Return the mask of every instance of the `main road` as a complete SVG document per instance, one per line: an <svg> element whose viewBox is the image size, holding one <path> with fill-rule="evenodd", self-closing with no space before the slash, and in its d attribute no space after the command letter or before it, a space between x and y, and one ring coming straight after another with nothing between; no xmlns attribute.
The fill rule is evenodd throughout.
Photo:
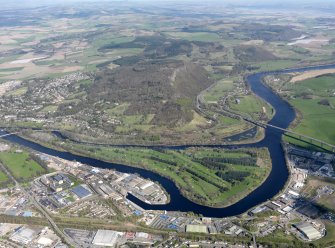
<svg viewBox="0 0 335 248"><path fill-rule="evenodd" d="M257 73L247 77L247 82L254 93L273 106L275 110L275 114L268 124L277 127L281 129L270 128L266 128L264 139L254 144L230 145L197 145L197 147L211 147L231 149L249 147L266 147L269 151L272 163L272 169L267 179L257 188L247 196L234 204L223 208L214 208L200 205L193 202L183 196L173 181L166 178L151 171L120 164L111 163L87 157L77 155L67 152L58 151L22 138L16 135L12 135L4 137L5 139L33 149L37 151L68 160L81 162L95 167L116 169L121 172L128 173L136 173L143 177L160 183L170 195L170 202L165 205L150 205L142 201L129 194L128 199L134 202L144 209L191 212L205 216L212 217L227 217L241 214L253 207L272 198L283 189L288 178L289 172L286 164L284 152L281 145L283 135L290 124L295 118L295 111L289 103L285 101L275 93L268 87L263 84L262 79L265 75L282 73L299 72L322 69L335 68L335 65L326 65L305 68L284 70L281 71ZM185 149L193 146L154 146L167 149ZM0 132L0 134L6 134L6 132Z"/></svg>
<svg viewBox="0 0 335 248"><path fill-rule="evenodd" d="M41 205L35 198L35 197L34 193L28 192L25 188L20 185L9 170L4 166L0 162L0 169L4 171L7 175L15 184L17 188L21 190L34 206L36 208L37 208L48 221L58 236L62 238L67 244L72 246L74 247L78 246L76 242L70 237L61 231L60 229L46 210ZM9 135L7 135L1 135L0 137L5 137ZM8 134L11 135L13 134Z"/></svg>

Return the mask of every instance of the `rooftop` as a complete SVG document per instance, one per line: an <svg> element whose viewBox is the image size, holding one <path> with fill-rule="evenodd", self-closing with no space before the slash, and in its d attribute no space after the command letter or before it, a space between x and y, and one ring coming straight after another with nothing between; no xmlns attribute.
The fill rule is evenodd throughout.
<svg viewBox="0 0 335 248"><path fill-rule="evenodd" d="M86 188L81 185L77 186L72 189L72 192L80 198L84 198L90 196L92 193Z"/></svg>
<svg viewBox="0 0 335 248"><path fill-rule="evenodd" d="M108 230L98 230L94 238L92 243L95 245L102 246L107 246L114 247L116 243L116 241L118 237L118 233L114 231Z"/></svg>
<svg viewBox="0 0 335 248"><path fill-rule="evenodd" d="M301 232L310 240L318 239L322 237L321 233L309 223L307 222L304 222L300 223L293 225Z"/></svg>

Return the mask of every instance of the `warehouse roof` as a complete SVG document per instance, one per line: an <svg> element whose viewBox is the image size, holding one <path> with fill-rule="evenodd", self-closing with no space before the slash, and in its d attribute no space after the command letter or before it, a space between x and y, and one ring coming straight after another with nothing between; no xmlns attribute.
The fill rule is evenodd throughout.
<svg viewBox="0 0 335 248"><path fill-rule="evenodd" d="M108 230L98 230L94 238L92 243L95 245L102 246L106 246L115 247L116 242L118 237L118 233L114 231Z"/></svg>
<svg viewBox="0 0 335 248"><path fill-rule="evenodd" d="M300 223L293 225L301 232L310 240L318 239L322 237L321 233L309 223L307 222L304 222Z"/></svg>
<svg viewBox="0 0 335 248"><path fill-rule="evenodd" d="M92 193L86 188L80 185L75 187L72 190L72 192L78 196L80 198L84 198L90 196Z"/></svg>

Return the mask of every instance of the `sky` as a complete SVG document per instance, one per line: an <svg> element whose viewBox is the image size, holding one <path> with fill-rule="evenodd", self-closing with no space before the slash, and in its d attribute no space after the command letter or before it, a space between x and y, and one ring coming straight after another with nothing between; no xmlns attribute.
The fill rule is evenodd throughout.
<svg viewBox="0 0 335 248"><path fill-rule="evenodd" d="M157 6L157 3L172 2L190 2L190 3L194 2L198 2L202 3L207 2L216 3L214 2L220 3L221 6L225 4L229 4L240 5L240 4L247 5L272 5L292 3L297 4L303 3L304 4L335 4L335 0L204 0L145 0L0 0L0 8L4 9L8 8L19 7L23 8L24 7L34 7L44 5L53 5L69 3L82 2L110 2L114 1L125 2L135 2L139 4L141 3L149 3L147 2L153 3Z"/></svg>

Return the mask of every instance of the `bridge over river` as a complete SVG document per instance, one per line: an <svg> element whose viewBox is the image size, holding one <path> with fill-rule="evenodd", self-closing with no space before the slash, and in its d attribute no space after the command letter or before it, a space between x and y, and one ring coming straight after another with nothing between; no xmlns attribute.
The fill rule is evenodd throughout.
<svg viewBox="0 0 335 248"><path fill-rule="evenodd" d="M114 169L121 172L138 174L138 175L160 183L160 184L170 196L170 203L163 205L151 205L144 202L131 195L126 197L145 210L160 210L190 212L208 217L217 217L219 218L238 215L274 197L284 188L289 176L289 172L286 164L285 155L282 146L282 134L289 134L294 135L313 142L318 142L323 146L328 146L332 149L334 149L333 145L327 143L317 139L296 133L288 129L290 125L296 116L294 110L291 105L280 97L269 88L262 83L262 78L266 75L271 74L271 72L257 73L247 77L247 82L254 93L267 102L275 109L275 116L267 123L252 122L265 128L264 139L258 142L251 144L227 145L213 145L212 147L232 149L250 147L266 147L269 151L272 164L272 169L267 179L257 188L244 198L229 206L221 208L215 208L201 205L191 201L185 197L173 181L154 172L145 169L129 166L122 164L111 163L88 157L77 155L69 152L52 149L23 138L13 133L7 135L3 130L0 130L0 134L5 135L4 139L30 148L40 152L72 161L76 161L96 167ZM272 73L300 72L302 71L335 68L335 65L325 65L306 68L286 70ZM179 146L170 148L165 146L154 146L169 149L184 149L191 146ZM208 145L197 145L200 146L208 147ZM253 121L249 119L243 119L246 121Z"/></svg>
<svg viewBox="0 0 335 248"><path fill-rule="evenodd" d="M267 123L260 122L247 118L243 118L243 120L247 121L261 127L266 128L273 128L281 131L285 134L289 133L290 134L296 136L298 140L306 141L312 144L313 145L320 146L320 147L330 151L335 152L335 146L331 144L315 138L302 134L296 132L288 129L283 128Z"/></svg>

